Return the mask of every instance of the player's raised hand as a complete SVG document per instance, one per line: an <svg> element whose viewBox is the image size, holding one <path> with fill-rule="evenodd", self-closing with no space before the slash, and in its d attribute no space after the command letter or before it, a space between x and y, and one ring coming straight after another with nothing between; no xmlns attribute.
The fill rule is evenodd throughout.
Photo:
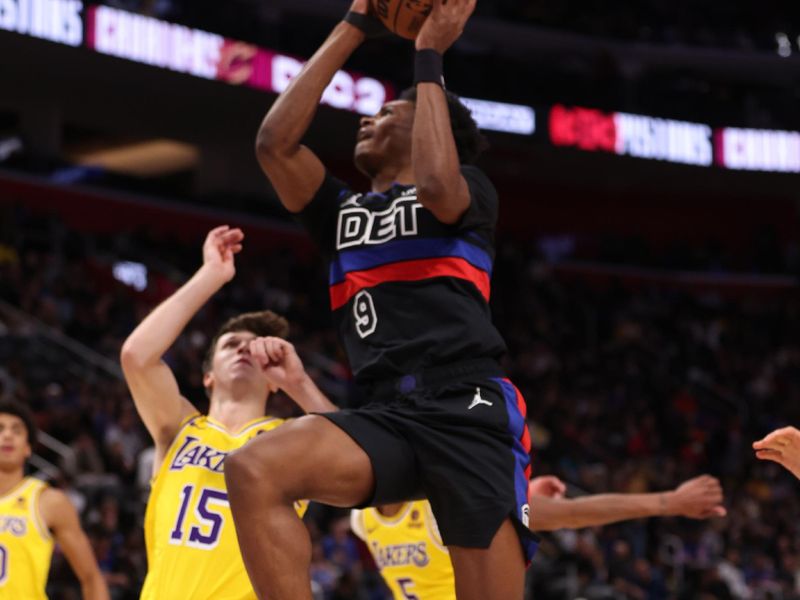
<svg viewBox="0 0 800 600"><path fill-rule="evenodd" d="M529 503L534 496L543 496L551 498L563 498L566 492L566 486L558 477L552 476L541 476L530 480L528 488L528 493Z"/></svg>
<svg viewBox="0 0 800 600"><path fill-rule="evenodd" d="M683 483L674 490L665 494L666 505L665 514L673 516L681 516L696 519L705 519L713 517L723 517L728 513L722 504L723 500L723 490L718 479L708 475L704 475L689 480Z"/></svg>
<svg viewBox="0 0 800 600"><path fill-rule="evenodd" d="M235 276L235 269L234 256L242 250L243 232L237 228L232 229L226 225L215 228L208 233L203 246L203 267L219 277L224 283L229 281Z"/></svg>
<svg viewBox="0 0 800 600"><path fill-rule="evenodd" d="M250 342L250 354L258 363L264 371L271 384L277 388L289 392L302 383L306 375L304 367L293 345L284 339L275 337L259 337Z"/></svg>
<svg viewBox="0 0 800 600"><path fill-rule="evenodd" d="M800 478L800 431L794 427L786 427L774 431L752 445L759 460L769 460L778 463L791 472L795 477Z"/></svg>
<svg viewBox="0 0 800 600"><path fill-rule="evenodd" d="M416 39L415 46L417 50L432 49L442 54L450 48L461 35L468 19L475 10L476 0L433 0L432 11L425 21Z"/></svg>

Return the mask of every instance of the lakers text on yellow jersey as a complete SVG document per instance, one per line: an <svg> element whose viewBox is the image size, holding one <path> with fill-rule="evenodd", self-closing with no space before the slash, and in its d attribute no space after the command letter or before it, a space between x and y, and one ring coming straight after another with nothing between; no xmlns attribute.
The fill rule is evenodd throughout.
<svg viewBox="0 0 800 600"><path fill-rule="evenodd" d="M353 531L365 541L375 561L395 600L456 600L454 574L449 554L442 542L430 505L427 501L417 501L404 504L400 511L391 517L383 516L375 508L353 511L351 519Z"/></svg>
<svg viewBox="0 0 800 600"><path fill-rule="evenodd" d="M20 484L0 498L0 600L46 600L45 590L54 544L51 536L39 514L39 499L43 490L47 488L47 484L37 479L31 477L23 479Z"/></svg>
<svg viewBox="0 0 800 600"><path fill-rule="evenodd" d="M154 479L145 517L145 533L148 561L148 572L141 595L142 600L254 600L256 596L249 581L240 552L225 485L223 468L225 457L257 435L275 428L284 422L280 419L262 418L251 422L235 433L229 432L223 425L204 415L196 415L186 420L169 449ZM306 503L297 506L298 514L303 515Z"/></svg>

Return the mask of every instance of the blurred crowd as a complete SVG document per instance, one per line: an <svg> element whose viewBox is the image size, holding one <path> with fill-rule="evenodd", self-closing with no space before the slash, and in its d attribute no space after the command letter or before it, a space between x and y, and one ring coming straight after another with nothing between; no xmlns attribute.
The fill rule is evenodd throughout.
<svg viewBox="0 0 800 600"><path fill-rule="evenodd" d="M795 480L778 466L756 462L749 444L771 429L800 421L800 307L797 291L765 295L757 292L734 296L559 278L534 241L501 243L494 277L493 308L495 319L510 345L506 368L527 399L536 473L557 475L569 484L569 494L659 491L706 472L722 479L728 511L726 519L698 522L679 519L637 521L609 527L545 535L530 572L529 591L535 599L800 598L800 503ZM139 320L200 264L199 245L145 232L127 232L112 236L68 230L56 217L43 217L19 207L0 210L0 397L15 397L31 405L43 430L68 448L41 444L37 454L56 468L45 471L76 503L116 600L135 598L147 568L141 523L152 465L150 442L114 365L121 343ZM178 376L184 394L205 410L199 365L215 326L234 313L268 307L287 315L292 324L292 336L309 370L337 403L348 402L349 372L328 318L324 268L288 248L268 254L242 253L236 278L198 315L166 358ZM348 532L347 513L314 505L305 519L314 540L312 574L320 600L382 600L388 597L364 545ZM61 555L55 555L49 591L53 600L77 598L76 584ZM114 266L124 260L147 267L147 285L140 291L114 277ZM280 417L298 413L288 398L275 397L267 410Z"/></svg>
<svg viewBox="0 0 800 600"><path fill-rule="evenodd" d="M536 29L505 30L495 40L464 43L448 54L447 69L450 83L458 82L458 92L468 96L528 104L569 103L723 125L778 129L797 129L797 93L788 76L772 75L740 61L709 73L702 62L695 68L680 60L672 66L670 60L640 62L635 44L650 44L671 50L706 49L738 51L775 59L777 65L788 56L794 61L800 53L800 7L789 0L770 0L758 3L723 3L713 0L682 2L659 0L604 2L536 0L497 0L477 3L476 18L488 23L530 24ZM288 2L266 3L255 0L234 0L235 11L210 0L110 0L111 4L300 56L310 57L332 26L335 13L329 0L312 1L298 5ZM413 78L409 44L397 40L369 44L369 57L358 54L349 62L354 68L405 86ZM595 44L592 51L580 51L581 43L563 42L547 51L501 52L504 41L539 36L541 31L584 35ZM610 43L634 44L625 52L617 52ZM351 0L338 0L338 8L344 13Z"/></svg>
<svg viewBox="0 0 800 600"><path fill-rule="evenodd" d="M524 21L541 26L606 38L614 38L629 41L751 50L775 50L775 32L796 30L800 23L796 5L775 0L762 4L739 5L719 3L712 0L697 0L693 2L678 2L663 0L628 1L609 3L580 0L557 2L546 0L499 0L492 3L479 4L478 14L494 14L502 18Z"/></svg>
<svg viewBox="0 0 800 600"><path fill-rule="evenodd" d="M753 50L776 50L775 33L780 32L800 34L800 14L795 4L782 0L771 0L765 3L745 5L737 4L722 4L713 0L696 0L690 3L661 0L629 0L612 4L579 0L556 2L549 0L496 0L477 4L476 14L594 36L632 41ZM163 18L194 22L213 21L225 12L218 3L207 0L109 0L109 4L144 12ZM266 15L271 11L253 0L237 0L238 8L257 14ZM343 0L339 3L346 7L347 1Z"/></svg>

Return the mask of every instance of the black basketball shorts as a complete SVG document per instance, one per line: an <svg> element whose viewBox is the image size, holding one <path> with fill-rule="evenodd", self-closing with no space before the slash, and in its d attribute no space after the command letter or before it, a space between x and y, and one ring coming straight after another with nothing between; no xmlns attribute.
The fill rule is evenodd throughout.
<svg viewBox="0 0 800 600"><path fill-rule="evenodd" d="M525 420L526 406L523 397L493 360L474 360L433 369L394 380L364 387L361 392L374 400L364 407L322 415L346 432L362 447L371 460L375 479L374 495L363 506L375 506L425 498L430 501L445 544L473 548L487 548L505 519L511 517L518 533L527 560L531 559L537 548L537 538L529 530L528 480L530 476L530 438Z"/></svg>

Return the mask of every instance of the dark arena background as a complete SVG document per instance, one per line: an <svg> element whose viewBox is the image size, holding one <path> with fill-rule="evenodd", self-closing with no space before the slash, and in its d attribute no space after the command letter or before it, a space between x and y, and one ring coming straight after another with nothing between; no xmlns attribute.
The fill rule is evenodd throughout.
<svg viewBox="0 0 800 600"><path fill-rule="evenodd" d="M464 34L444 59L448 88L462 96L492 145L479 163L499 189L501 210L492 296L493 319L510 346L504 366L527 399L535 474L556 475L568 484L568 494L663 491L704 472L721 479L727 517L702 521L674 518L630 521L619 525L545 534L528 576L527 597L538 599L800 599L800 487L779 465L756 460L750 444L778 427L800 424L800 7L796 2L500 0L481 0ZM115 600L137 598L147 568L142 527L153 453L120 372L120 344L141 319L198 268L204 234L219 223L240 226L247 236L235 279L198 315L166 357L188 398L205 408L199 365L215 327L232 314L269 307L289 317L293 341L319 386L341 406L348 405L351 389L349 368L331 322L325 270L312 242L282 207L258 167L252 146L264 113L349 7L341 0L121 0L98 4L76 0L0 0L0 399L18 399L31 407L43 432L30 467L73 499ZM334 80L305 142L357 190L368 185L351 164L359 115L371 115L413 82L413 44L395 37L366 42ZM384 600L390 598L365 545L349 531L348 512L313 504L305 519L314 542L312 575L319 600ZM51 600L79 598L79 586L57 549L47 589ZM286 397L271 399L269 413L286 418L300 413Z"/></svg>

